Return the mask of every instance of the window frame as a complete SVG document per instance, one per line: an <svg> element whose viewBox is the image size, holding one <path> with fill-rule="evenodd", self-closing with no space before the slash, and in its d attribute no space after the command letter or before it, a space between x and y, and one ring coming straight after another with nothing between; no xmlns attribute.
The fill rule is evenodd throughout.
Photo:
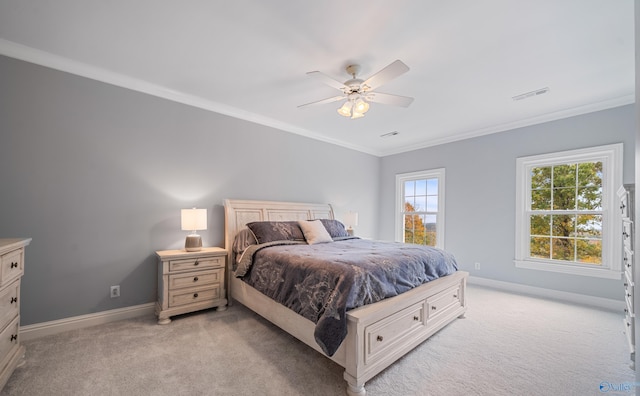
<svg viewBox="0 0 640 396"><path fill-rule="evenodd" d="M516 198L515 267L522 268L611 279L621 279L622 272L621 255L622 244L621 235L621 215L617 203L617 188L622 185L623 165L623 143L608 145L516 158ZM583 264L572 262L563 263L557 260L534 258L529 256L530 240L531 184L531 168L538 167L597 161L602 161L603 167L602 171L603 177L602 213L603 217L602 232L602 264L596 268L591 264Z"/></svg>
<svg viewBox="0 0 640 396"><path fill-rule="evenodd" d="M396 174L396 190L395 241L404 243L404 220L403 216L404 210L404 183L411 180L438 179L438 208L436 212L429 212L436 214L436 247L444 250L445 242L444 234L445 230L445 168L434 169L406 173Z"/></svg>

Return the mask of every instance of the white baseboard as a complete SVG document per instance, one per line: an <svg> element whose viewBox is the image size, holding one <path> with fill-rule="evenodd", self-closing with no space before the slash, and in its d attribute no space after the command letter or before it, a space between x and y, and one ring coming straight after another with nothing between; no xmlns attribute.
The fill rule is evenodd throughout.
<svg viewBox="0 0 640 396"><path fill-rule="evenodd" d="M554 290L537 287L514 283L482 278L473 276L469 276L467 283L479 285L521 294L526 294L546 298L564 301L584 305L615 311L623 312L625 305L624 301L586 295L575 293Z"/></svg>
<svg viewBox="0 0 640 396"><path fill-rule="evenodd" d="M20 327L20 338L24 341L73 330L141 316L154 314L155 302L140 305L122 308L52 321L28 325ZM625 305L624 301L610 299L548 289L478 277L469 276L468 283L516 293L525 294L596 307L614 311L623 311Z"/></svg>
<svg viewBox="0 0 640 396"><path fill-rule="evenodd" d="M107 323L141 316L150 315L154 313L155 303L148 303L134 306L116 309L90 314L83 315L57 320L29 325L20 327L20 337L22 341L25 341L63 332Z"/></svg>

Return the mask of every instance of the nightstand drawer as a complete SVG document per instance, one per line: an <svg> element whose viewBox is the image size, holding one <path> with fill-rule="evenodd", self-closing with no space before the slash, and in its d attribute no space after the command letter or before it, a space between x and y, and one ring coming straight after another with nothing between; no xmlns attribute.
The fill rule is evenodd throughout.
<svg viewBox="0 0 640 396"><path fill-rule="evenodd" d="M209 285L223 281L224 269L214 269L216 270L198 271L180 274L169 275L169 289L172 290L183 288Z"/></svg>
<svg viewBox="0 0 640 396"><path fill-rule="evenodd" d="M169 307L173 307L209 301L214 301L221 298L221 290L219 284L215 284L217 285L200 288L180 289L177 291L169 291Z"/></svg>
<svg viewBox="0 0 640 396"><path fill-rule="evenodd" d="M0 256L0 284L8 284L13 280L19 278L23 273L23 249L18 249Z"/></svg>
<svg viewBox="0 0 640 396"><path fill-rule="evenodd" d="M225 257L219 256L214 257L203 257L184 259L177 260L173 260L169 262L169 272L175 272L194 269L213 268L223 268L225 264Z"/></svg>

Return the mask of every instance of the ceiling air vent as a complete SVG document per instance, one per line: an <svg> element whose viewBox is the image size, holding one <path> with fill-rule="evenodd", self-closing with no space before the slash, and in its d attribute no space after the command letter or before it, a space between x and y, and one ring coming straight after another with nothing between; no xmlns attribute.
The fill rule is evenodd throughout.
<svg viewBox="0 0 640 396"><path fill-rule="evenodd" d="M549 88L545 87L537 90L525 93L515 96L512 97L514 101L518 101L521 100L540 95L544 94L548 92L549 92Z"/></svg>
<svg viewBox="0 0 640 396"><path fill-rule="evenodd" d="M391 132L380 135L381 138L386 138L398 135L400 133L396 131L393 131Z"/></svg>

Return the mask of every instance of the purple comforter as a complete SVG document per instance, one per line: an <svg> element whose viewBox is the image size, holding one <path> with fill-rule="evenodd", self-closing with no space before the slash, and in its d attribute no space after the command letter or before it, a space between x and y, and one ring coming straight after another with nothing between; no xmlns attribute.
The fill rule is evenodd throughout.
<svg viewBox="0 0 640 396"><path fill-rule="evenodd" d="M304 242L281 241L249 246L243 255L236 271L236 275L264 294L317 324L314 335L317 343L327 355L332 356L345 338L347 332L346 315L347 310L395 296L434 279L454 273L457 269L457 263L452 255L442 250L426 246L391 242L365 240L357 238L348 238L330 243L309 245Z"/></svg>

